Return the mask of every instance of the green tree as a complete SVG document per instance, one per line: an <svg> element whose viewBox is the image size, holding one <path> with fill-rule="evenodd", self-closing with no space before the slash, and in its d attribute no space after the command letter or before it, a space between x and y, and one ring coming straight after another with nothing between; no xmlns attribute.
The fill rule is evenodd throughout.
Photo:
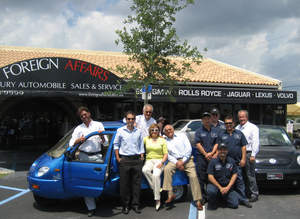
<svg viewBox="0 0 300 219"><path fill-rule="evenodd" d="M197 48L190 46L186 40L182 42L176 34L176 30L174 26L176 13L177 13L195 1L191 0L132 0L132 4L130 8L134 15L129 15L124 21L124 26L122 30L117 30L118 39L116 41L116 45L123 44L123 52L129 56L129 61L130 65L119 65L116 70L124 75L128 79L124 89L140 88L144 85L154 84L167 85L171 87L176 83L176 79L182 78L185 72L189 71L193 71L191 67L192 62L200 63L202 57ZM146 98L145 103L148 103Z"/></svg>

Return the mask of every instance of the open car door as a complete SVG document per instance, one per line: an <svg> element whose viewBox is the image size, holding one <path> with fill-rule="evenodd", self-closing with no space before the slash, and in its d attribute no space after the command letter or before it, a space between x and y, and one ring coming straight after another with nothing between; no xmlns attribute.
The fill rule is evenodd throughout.
<svg viewBox="0 0 300 219"><path fill-rule="evenodd" d="M74 146L71 150L67 151L65 155L66 157L64 163L64 188L67 193L70 193L75 196L84 197L97 197L101 195L103 191L105 183L109 176L111 159L113 151L113 141L115 136L115 132L111 131L106 131L100 133L101 135L106 135L108 138L108 144L104 145L103 146L101 151L103 160L98 162L92 161L81 161L77 158L76 153L80 145L80 144ZM99 132L93 132L86 137L88 138L96 135L100 135Z"/></svg>

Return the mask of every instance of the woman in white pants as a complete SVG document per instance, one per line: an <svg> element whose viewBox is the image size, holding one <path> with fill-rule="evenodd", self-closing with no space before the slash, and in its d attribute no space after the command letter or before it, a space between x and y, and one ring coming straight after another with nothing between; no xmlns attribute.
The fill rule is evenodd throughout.
<svg viewBox="0 0 300 219"><path fill-rule="evenodd" d="M158 124L152 124L149 128L149 136L144 138L144 143L146 151L146 161L142 169L143 173L145 176L150 186L154 193L155 204L155 208L158 212L161 204L160 201L161 179L161 172L162 174L164 164L167 159L168 154L166 140L162 137L160 137L160 132Z"/></svg>

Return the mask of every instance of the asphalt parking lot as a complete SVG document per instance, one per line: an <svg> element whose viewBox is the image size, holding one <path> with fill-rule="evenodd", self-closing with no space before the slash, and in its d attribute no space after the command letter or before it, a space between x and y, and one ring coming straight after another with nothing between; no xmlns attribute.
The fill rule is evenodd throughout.
<svg viewBox="0 0 300 219"><path fill-rule="evenodd" d="M97 201L97 212L94 218L132 218L153 219L153 216L158 219L162 218L179 219L185 218L192 219L201 219L206 218L210 219L231 218L262 218L279 219L286 218L299 219L300 211L299 205L300 201L300 189L287 189L281 188L271 189L260 189L261 194L259 201L253 204L253 208L249 209L242 206L235 210L220 207L215 211L209 211L197 212L190 203L191 195L189 194L186 201L177 203L171 208L164 207L158 213L154 209L151 194L146 192L142 197L142 214L138 215L132 212L125 216L121 212L121 206L118 198L114 198L108 197L102 198ZM77 199L57 202L57 205L44 208L37 206L30 191L29 192L26 177L27 171L32 161L37 158L38 154L34 152L22 153L14 155L0 152L0 171L11 171L6 175L0 174L0 210L1 214L0 218L18 219L23 218L41 218L45 219L56 218L87 218L86 211L84 203L81 199ZM14 170L8 169L14 167Z"/></svg>

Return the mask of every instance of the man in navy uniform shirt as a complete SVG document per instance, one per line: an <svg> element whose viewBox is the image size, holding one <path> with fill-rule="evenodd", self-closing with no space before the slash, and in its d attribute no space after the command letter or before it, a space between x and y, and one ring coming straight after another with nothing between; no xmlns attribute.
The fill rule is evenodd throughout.
<svg viewBox="0 0 300 219"><path fill-rule="evenodd" d="M207 185L208 205L208 209L213 210L217 208L220 201L222 200L226 201L228 208L238 208L239 198L237 192L232 189L237 178L237 167L234 160L227 156L228 152L227 146L222 142L218 147L218 154L217 158L212 159L208 166L207 170L209 182L211 182Z"/></svg>
<svg viewBox="0 0 300 219"><path fill-rule="evenodd" d="M218 130L218 134L221 130L222 131L226 129L224 122L220 120L220 114L218 109L216 108L212 108L210 112L211 114L211 122L212 126L216 128Z"/></svg>
<svg viewBox="0 0 300 219"><path fill-rule="evenodd" d="M247 207L251 208L253 206L248 202L250 201L246 198L245 191L245 185L243 179L242 172L242 168L245 166L246 162L246 146L248 143L244 135L241 131L237 130L234 127L234 123L233 118L232 116L229 116L225 117L225 122L226 130L220 133L218 140L218 143L224 143L227 145L228 149L228 156L229 156L235 160L237 167L237 179L235 185L235 190L238 192L240 200L240 204L242 204L246 206Z"/></svg>
<svg viewBox="0 0 300 219"><path fill-rule="evenodd" d="M205 111L202 115L202 126L196 130L195 135L196 148L197 148L195 156L195 160L197 173L199 182L201 188L202 196L202 204L204 204L207 200L206 190L206 186L208 182L207 175L207 167L209 162L213 157L217 150L217 140L218 134L216 129L212 127L211 126L211 114Z"/></svg>

